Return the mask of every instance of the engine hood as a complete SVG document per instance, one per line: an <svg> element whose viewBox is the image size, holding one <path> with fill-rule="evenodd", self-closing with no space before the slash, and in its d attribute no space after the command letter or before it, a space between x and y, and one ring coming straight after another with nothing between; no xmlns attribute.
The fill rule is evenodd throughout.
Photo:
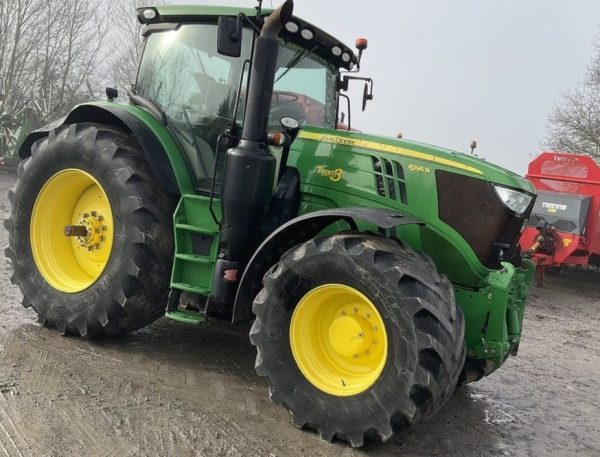
<svg viewBox="0 0 600 457"><path fill-rule="evenodd" d="M429 163L432 169L442 168L456 173L463 174L517 189L521 189L531 193L536 193L531 183L518 174L489 162L483 159L448 149L418 142L390 137L367 134L362 132L352 132L329 129L306 127L299 134L299 138L321 142L346 146L355 149L369 150L412 159L426 168Z"/></svg>

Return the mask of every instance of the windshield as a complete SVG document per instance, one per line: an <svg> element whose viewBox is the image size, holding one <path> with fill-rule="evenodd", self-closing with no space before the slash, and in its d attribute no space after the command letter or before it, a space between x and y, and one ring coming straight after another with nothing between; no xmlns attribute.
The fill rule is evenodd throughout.
<svg viewBox="0 0 600 457"><path fill-rule="evenodd" d="M217 177L221 174L223 154L219 153L219 162L217 157L219 137L232 125L239 84L242 77L242 91L236 124L241 125L243 120L248 68L243 62L249 58L252 44L252 32L246 29L243 35L241 58L231 58L217 53L217 24L187 24L179 27L176 31L156 32L148 36L140 66L136 88L138 94L156 103L166 114L169 128L182 145L188 163L195 177L198 191L210 191L213 172L217 166ZM269 123L270 129L280 129L280 119L287 116L296 118L302 125L335 127L336 99L335 73L326 62L302 48L282 43L279 52Z"/></svg>
<svg viewBox="0 0 600 457"><path fill-rule="evenodd" d="M251 34L244 34L241 58L232 58L217 54L217 26L213 24L191 24L182 26L176 31L153 33L148 37L140 68L136 89L138 94L155 102L166 113L169 128L179 140L185 151L188 162L194 173L199 190L209 190L215 165L218 138L232 123L239 82L242 75L244 61L250 54Z"/></svg>
<svg viewBox="0 0 600 457"><path fill-rule="evenodd" d="M297 119L301 125L308 125L328 127L334 128L336 116L336 76L327 64L316 56L303 49L282 44L279 51L270 119L269 123L279 125L279 119L288 116Z"/></svg>

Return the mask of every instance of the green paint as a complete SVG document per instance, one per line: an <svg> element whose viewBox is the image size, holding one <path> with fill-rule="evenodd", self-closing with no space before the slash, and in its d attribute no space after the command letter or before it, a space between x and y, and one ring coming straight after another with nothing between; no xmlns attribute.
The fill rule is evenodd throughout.
<svg viewBox="0 0 600 457"><path fill-rule="evenodd" d="M464 311L466 322L466 331L465 336L469 357L476 359L487 359L493 362L496 368L502 364L509 352L516 353L521 339L524 310L528 285L532 278L535 266L529 261L523 261L523 266L519 269L508 263L502 263L503 268L490 274L487 279L487 286L475 291L459 287L454 288L456 299Z"/></svg>
<svg viewBox="0 0 600 457"><path fill-rule="evenodd" d="M441 272L449 276L452 282L471 287L483 287L490 271L480 262L467 242L454 230L439 219L435 171L439 169L475 177L507 186L532 191L532 184L517 175L477 158L435 147L412 142L351 132L309 127L304 130L292 146L288 164L299 169L302 180L303 200L301 206L301 213L329 207L342 207L359 206L388 208L402 212L426 223L419 236L412 235L406 241L416 249L422 249L431 256ZM373 170L373 157L400 163L403 171L407 202L393 201L387 194L382 196L377 193L375 177ZM360 147L348 143L375 143L407 151L407 155ZM318 170L341 170L341 178L337 182ZM337 143L314 140L303 136L315 137L324 135L335 137ZM412 157L426 155L455 165L448 165ZM472 168L480 173L464 171L460 167ZM324 203L315 206L312 202L319 200Z"/></svg>
<svg viewBox="0 0 600 457"><path fill-rule="evenodd" d="M165 315L166 318L183 323L190 324L200 324L205 322L205 316L203 313L184 310L177 310L179 311L167 312Z"/></svg>
<svg viewBox="0 0 600 457"><path fill-rule="evenodd" d="M175 255L170 287L180 290L199 294L205 296L209 295L211 289L214 266L218 254L219 242L219 226L213 219L209 209L209 198L204 196L185 194L181 198L174 216L175 248ZM219 221L221 217L220 203L216 201L213 207Z"/></svg>
<svg viewBox="0 0 600 457"><path fill-rule="evenodd" d="M135 116L141 121L147 125L150 130L154 133L162 145L166 152L172 168L181 193L195 193L194 186L189 171L182 154L168 129L149 113L143 109L134 105L104 101L97 101L99 102L87 103L85 105L104 107L116 107L125 111Z"/></svg>

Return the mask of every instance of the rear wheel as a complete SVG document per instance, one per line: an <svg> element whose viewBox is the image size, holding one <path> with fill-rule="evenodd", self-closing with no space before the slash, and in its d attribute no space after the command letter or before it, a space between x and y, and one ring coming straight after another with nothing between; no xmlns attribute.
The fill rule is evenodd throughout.
<svg viewBox="0 0 600 457"><path fill-rule="evenodd" d="M23 305L33 307L43 323L57 327L63 333L85 335L118 333L140 328L164 314L169 284L173 238L170 220L174 207L174 200L159 188L136 141L124 132L104 126L89 124L76 124L58 129L34 145L31 156L19 165L19 180L14 191L9 194L12 206L10 217L4 224L9 231L9 246L5 253L11 260L14 272L12 280L20 286L24 296Z"/></svg>
<svg viewBox="0 0 600 457"><path fill-rule="evenodd" d="M315 429L329 442L335 437L349 441L354 446L361 446L365 438L386 440L396 430L431 416L448 400L456 385L464 360L464 320L461 310L455 305L452 286L446 278L439 275L430 259L392 240L363 234L341 234L308 241L290 250L265 274L263 290L256 297L253 308L256 318L249 337L258 350L256 371L268 379L272 401L283 404L291 411L294 424Z"/></svg>

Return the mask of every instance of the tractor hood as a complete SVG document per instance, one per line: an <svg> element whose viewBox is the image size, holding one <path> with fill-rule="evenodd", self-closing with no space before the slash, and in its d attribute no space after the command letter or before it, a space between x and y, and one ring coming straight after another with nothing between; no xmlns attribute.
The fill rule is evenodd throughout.
<svg viewBox="0 0 600 457"><path fill-rule="evenodd" d="M390 137L367 134L362 132L351 132L329 129L307 127L300 132L299 138L349 147L355 150L368 150L380 153L384 153L410 160L409 169L420 172L429 173L439 169L461 174L503 185L510 188L521 189L529 193L536 193L531 183L518 174L491 163L483 159L455 151L419 142Z"/></svg>
<svg viewBox="0 0 600 457"><path fill-rule="evenodd" d="M519 234L533 207L534 189L530 183L518 175L481 159L449 150L407 140L324 128L306 127L300 131L291 148L289 164L299 170L303 187L307 193L321 193L326 197L320 203L314 199L306 209L317 210L326 207L383 207L400 212L421 221L425 224L413 245L422 249L433 258L439 268L455 282L473 287L485 278L489 271L500 268L501 259L511 259L516 253ZM474 269L468 272L463 265L469 265Z"/></svg>

